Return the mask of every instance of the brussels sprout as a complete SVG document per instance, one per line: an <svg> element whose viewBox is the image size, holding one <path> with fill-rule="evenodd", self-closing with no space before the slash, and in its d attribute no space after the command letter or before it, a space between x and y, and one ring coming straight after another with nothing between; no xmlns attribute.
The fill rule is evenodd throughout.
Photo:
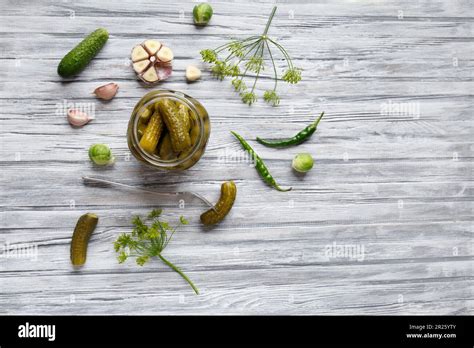
<svg viewBox="0 0 474 348"><path fill-rule="evenodd" d="M312 169L314 162L312 156L308 153L300 153L295 156L292 162L292 165L293 169L299 172L303 173L307 172Z"/></svg>
<svg viewBox="0 0 474 348"><path fill-rule="evenodd" d="M107 145L103 144L93 144L89 149L89 156L92 162L93 161L95 164L100 165L106 165L114 163L115 159L112 154L110 149Z"/></svg>
<svg viewBox="0 0 474 348"><path fill-rule="evenodd" d="M213 14L213 10L211 6L207 3L201 3L197 5L196 5L193 10L193 15L194 23L197 25L203 26L207 25L211 18Z"/></svg>

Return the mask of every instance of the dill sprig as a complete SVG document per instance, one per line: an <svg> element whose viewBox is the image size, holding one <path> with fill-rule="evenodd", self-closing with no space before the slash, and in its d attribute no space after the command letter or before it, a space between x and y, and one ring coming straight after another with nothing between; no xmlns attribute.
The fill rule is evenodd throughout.
<svg viewBox="0 0 474 348"><path fill-rule="evenodd" d="M233 40L225 44L214 49L205 49L200 52L204 62L213 64L211 68L211 72L217 79L222 80L226 77L233 77L232 84L236 92L238 92L243 102L250 105L257 101L255 90L257 82L265 68L264 55L267 53L272 65L272 70L274 82L273 89L265 91L263 97L264 101L276 107L280 102L280 98L276 91L279 79L292 84L298 83L301 79L301 69L294 66L291 58L284 47L274 40L267 36L269 28L276 11L277 7L274 7L266 25L264 32L260 35L252 36L242 40ZM276 49L281 53L287 64L287 68L280 77L277 70L272 49ZM244 78L250 79L255 78L249 88L244 81ZM227 51L227 55L224 59L219 59L219 54L223 54Z"/></svg>
<svg viewBox="0 0 474 348"><path fill-rule="evenodd" d="M177 228L171 226L166 222L159 219L162 212L161 208L150 211L145 222L140 216L135 216L132 221L134 227L131 233L122 233L117 239L114 244L114 248L118 255L118 259L119 263L123 263L130 257L136 257L136 263L141 266L148 262L151 258L156 257L160 259L168 266L183 277L190 285L197 295L199 291L193 283L179 268L163 257L162 253L170 241ZM185 225L189 223L185 218L180 216L180 225Z"/></svg>

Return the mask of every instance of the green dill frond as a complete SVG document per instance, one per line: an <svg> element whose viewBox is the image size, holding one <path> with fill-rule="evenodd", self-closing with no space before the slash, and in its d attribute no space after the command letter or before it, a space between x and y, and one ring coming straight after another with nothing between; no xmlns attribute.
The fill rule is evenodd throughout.
<svg viewBox="0 0 474 348"><path fill-rule="evenodd" d="M244 56L244 52L243 47L244 49L242 42L236 41L237 42L233 42L228 46L228 50L235 56L239 58L241 58Z"/></svg>
<svg viewBox="0 0 474 348"><path fill-rule="evenodd" d="M255 57L255 56L251 58L245 63L246 70L257 73L264 69L264 65L263 58L261 57Z"/></svg>
<svg viewBox="0 0 474 348"><path fill-rule="evenodd" d="M162 209L154 209L147 216L150 224L145 223L141 217L137 216L133 217L132 222L134 226L131 233L124 233L119 235L114 243L114 249L118 254L117 258L119 263L123 263L131 256L136 257L136 263L141 266L148 262L151 258L156 257L161 260L175 271L188 282L195 292L198 294L198 290L187 276L177 267L163 257L162 253L170 241L177 227L171 227L168 222L159 220L162 214ZM185 225L189 222L181 215L179 221L181 225Z"/></svg>
<svg viewBox="0 0 474 348"><path fill-rule="evenodd" d="M226 75L227 77L227 67L225 62L221 61L216 61L214 66L211 68L211 72L217 79L222 80L223 80Z"/></svg>
<svg viewBox="0 0 474 348"><path fill-rule="evenodd" d="M140 256L136 258L136 263L141 266L143 266L147 261L148 263L149 257L150 256L145 255L141 256Z"/></svg>
<svg viewBox="0 0 474 348"><path fill-rule="evenodd" d="M232 80L232 84L234 88L237 92L241 92L247 89L247 87L242 79L238 78L235 78Z"/></svg>
<svg viewBox="0 0 474 348"><path fill-rule="evenodd" d="M162 209L154 209L148 214L148 218L151 219L158 218L162 213Z"/></svg>
<svg viewBox="0 0 474 348"><path fill-rule="evenodd" d="M118 257L118 261L119 263L123 263L127 260L128 256L126 252L124 251L123 251L119 253Z"/></svg>

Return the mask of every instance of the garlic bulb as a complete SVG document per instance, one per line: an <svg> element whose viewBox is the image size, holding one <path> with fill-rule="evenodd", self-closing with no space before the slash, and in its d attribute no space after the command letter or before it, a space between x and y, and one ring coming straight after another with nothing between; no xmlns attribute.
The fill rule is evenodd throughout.
<svg viewBox="0 0 474 348"><path fill-rule="evenodd" d="M67 118L69 122L72 126L79 127L83 126L89 122L91 120L95 118L83 112L76 109L69 109L67 113Z"/></svg>
<svg viewBox="0 0 474 348"><path fill-rule="evenodd" d="M131 54L132 66L138 78L148 85L153 85L168 78L172 73L172 62L174 58L173 52L170 48L155 40L147 40L133 47Z"/></svg>
<svg viewBox="0 0 474 348"><path fill-rule="evenodd" d="M105 100L109 100L113 99L117 92L119 87L116 83L110 83L99 87L94 90L94 94L98 97L97 98Z"/></svg>

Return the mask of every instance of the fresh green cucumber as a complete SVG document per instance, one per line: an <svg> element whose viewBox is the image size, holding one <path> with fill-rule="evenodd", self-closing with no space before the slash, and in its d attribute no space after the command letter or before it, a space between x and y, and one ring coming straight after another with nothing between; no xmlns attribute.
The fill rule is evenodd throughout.
<svg viewBox="0 0 474 348"><path fill-rule="evenodd" d="M68 53L64 57L59 64L57 70L59 75L63 77L70 77L77 74L83 70L102 48L107 41L109 36L107 30L102 28L99 28L90 34Z"/></svg>

